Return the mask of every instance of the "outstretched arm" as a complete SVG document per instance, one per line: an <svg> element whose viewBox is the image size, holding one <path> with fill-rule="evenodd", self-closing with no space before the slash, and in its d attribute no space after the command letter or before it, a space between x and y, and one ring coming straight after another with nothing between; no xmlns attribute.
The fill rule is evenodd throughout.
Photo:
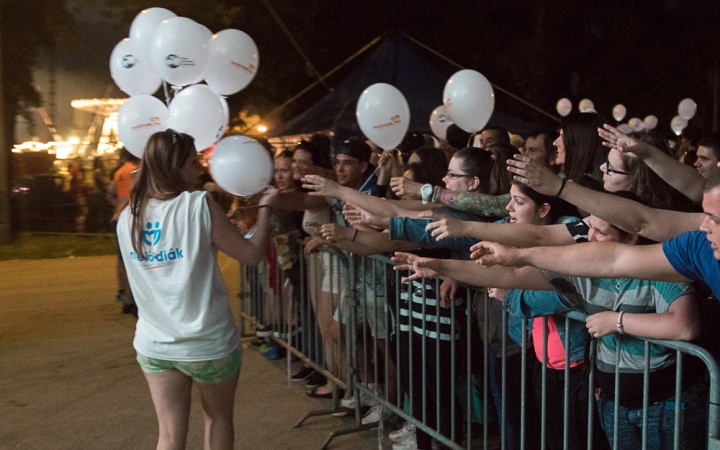
<svg viewBox="0 0 720 450"><path fill-rule="evenodd" d="M647 166L671 186L693 201L698 202L702 201L705 179L694 168L682 163L659 149L649 144L633 138L624 134L615 128L606 124L603 129L598 129L599 135L605 140L604 145L624 153L633 155L645 162Z"/></svg>
<svg viewBox="0 0 720 450"><path fill-rule="evenodd" d="M295 191L285 192L279 193L275 202L274 207L278 209L293 211L315 210L329 207L328 204L323 198L310 196L306 193Z"/></svg>
<svg viewBox="0 0 720 450"><path fill-rule="evenodd" d="M449 259L441 259L425 258L406 253L396 252L392 260L399 263L394 270L410 270L416 272L402 281L407 281L428 277L448 276L460 282L479 287L493 286L497 288L514 289L549 290L554 290L553 286L543 277L539 270L529 267L520 268L502 267L483 267L468 261Z"/></svg>
<svg viewBox="0 0 720 450"><path fill-rule="evenodd" d="M639 235L658 242L670 239L688 231L697 230L704 219L704 215L697 213L687 213L651 208L635 201L605 193L594 191L571 181L567 181L560 194L561 198L597 217L610 223L627 232ZM528 157L520 155L515 155L515 160L508 160L508 170L515 174L515 179L546 195L556 195L562 186L562 179L543 166Z"/></svg>
<svg viewBox="0 0 720 450"><path fill-rule="evenodd" d="M370 232L358 230L351 228L342 227L336 224L324 224L320 229L321 236L327 241L333 243L343 250L349 251L363 256L367 256L380 253L399 251L410 251L420 249L420 245L414 243L401 241L393 241L389 239L387 233L379 232Z"/></svg>
<svg viewBox="0 0 720 450"><path fill-rule="evenodd" d="M439 241L447 238L468 237L496 242L512 246L525 247L563 245L573 244L575 241L564 224L547 225L517 224L510 226L506 224L485 223L474 221L465 221L441 215L431 211L427 211L419 214L419 218L430 218L434 220L427 225L426 230Z"/></svg>
<svg viewBox="0 0 720 450"><path fill-rule="evenodd" d="M499 244L485 241L474 246L475 251L472 256L478 258L478 263L487 266L500 265L514 267L532 266L537 268L574 276L593 278L629 278L675 282L689 281L674 269L666 257L661 244L649 245L630 245L611 242L593 242L557 247L540 247L520 249L512 249Z"/></svg>

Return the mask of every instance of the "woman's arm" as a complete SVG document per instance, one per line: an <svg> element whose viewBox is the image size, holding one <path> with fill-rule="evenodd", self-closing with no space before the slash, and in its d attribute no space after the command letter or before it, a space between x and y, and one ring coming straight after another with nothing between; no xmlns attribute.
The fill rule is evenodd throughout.
<svg viewBox="0 0 720 450"><path fill-rule="evenodd" d="M497 288L514 289L547 290L555 290L553 286L543 277L539 270L531 267L518 268L504 267L482 267L471 261L465 261L450 259L441 259L425 258L406 253L396 252L392 260L400 263L394 270L410 270L416 272L402 281L409 281L424 278L435 278L441 276L448 276L462 283L482 287L492 286Z"/></svg>
<svg viewBox="0 0 720 450"><path fill-rule="evenodd" d="M485 223L474 221L465 221L441 215L430 211L419 213L419 218L430 218L434 220L425 227L439 241L446 238L453 238L466 236L481 240L486 240L512 246L525 247L563 245L573 244L575 241L564 224L547 225L517 224L510 226L506 224Z"/></svg>
<svg viewBox="0 0 720 450"><path fill-rule="evenodd" d="M639 235L658 242L670 239L686 232L698 229L704 218L704 214L678 212L651 208L635 201L609 194L591 190L571 181L567 181L561 191L563 180L548 169L526 156L515 155L515 160L508 160L508 170L515 174L514 178L543 194L553 196L560 192L560 198L597 217L610 223L627 232Z"/></svg>
<svg viewBox="0 0 720 450"><path fill-rule="evenodd" d="M342 249L364 256L382 253L398 251L410 251L420 249L420 245L409 242L389 240L387 233L377 232L369 232L342 227L336 224L326 224L321 227L320 232L323 238L327 241L333 243Z"/></svg>
<svg viewBox="0 0 720 450"><path fill-rule="evenodd" d="M605 140L604 145L615 149L621 152L640 159L661 178L671 186L693 201L698 202L702 201L705 179L697 170L677 160L653 146L626 135L615 128L606 124L603 129L598 129L599 135Z"/></svg>
<svg viewBox="0 0 720 450"><path fill-rule="evenodd" d="M264 249L268 239L269 231L268 220L270 213L270 205L277 194L275 190L269 190L260 200L260 206L268 206L259 208L256 226L256 230L250 239L246 239L240 231L229 220L222 209L211 197L207 197L211 218L211 236L213 244L220 250L229 256L236 259L242 263L250 265L259 263L264 255Z"/></svg>
<svg viewBox="0 0 720 450"><path fill-rule="evenodd" d="M487 266L499 265L511 267L533 266L537 268L579 277L598 278L630 278L674 282L689 281L674 269L666 257L661 244L649 245L630 245L611 242L590 242L566 246L513 249L493 242L483 241L473 247L475 251L472 256L478 259L477 263Z"/></svg>
<svg viewBox="0 0 720 450"><path fill-rule="evenodd" d="M700 317L696 299L694 294L687 294L672 302L666 313L651 313L645 314L623 313L622 324L624 332L635 336L648 338L690 341L696 339L700 333ZM588 330L595 338L618 332L618 321L619 313L608 311L590 315L586 320Z"/></svg>

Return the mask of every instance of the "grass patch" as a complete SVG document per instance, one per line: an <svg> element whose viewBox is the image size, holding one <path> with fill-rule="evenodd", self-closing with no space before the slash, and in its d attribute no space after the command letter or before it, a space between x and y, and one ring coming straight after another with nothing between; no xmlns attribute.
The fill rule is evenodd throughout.
<svg viewBox="0 0 720 450"><path fill-rule="evenodd" d="M10 245L0 246L0 261L19 259L37 259L64 258L76 256L100 256L117 254L117 242L113 234L100 234L96 235L63 233L19 233Z"/></svg>

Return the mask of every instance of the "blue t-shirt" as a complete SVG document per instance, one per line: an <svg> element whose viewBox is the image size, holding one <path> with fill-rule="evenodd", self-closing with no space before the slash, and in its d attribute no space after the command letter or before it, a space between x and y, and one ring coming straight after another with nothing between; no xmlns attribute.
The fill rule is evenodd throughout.
<svg viewBox="0 0 720 450"><path fill-rule="evenodd" d="M702 231L694 231L685 233L661 244L667 259L677 272L689 279L705 282L720 300L720 262L715 259L710 243L706 238L706 233Z"/></svg>

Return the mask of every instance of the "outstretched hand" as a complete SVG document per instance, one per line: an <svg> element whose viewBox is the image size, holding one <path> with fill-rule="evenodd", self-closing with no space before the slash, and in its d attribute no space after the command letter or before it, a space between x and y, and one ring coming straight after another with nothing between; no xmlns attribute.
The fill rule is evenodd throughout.
<svg viewBox="0 0 720 450"><path fill-rule="evenodd" d="M431 234L438 241L446 238L463 237L468 235L465 229L465 222L461 220L448 217L443 215L437 214L432 211L424 211L417 216L420 218L428 218L434 220L426 226L425 231L431 232Z"/></svg>
<svg viewBox="0 0 720 450"><path fill-rule="evenodd" d="M440 260L429 258L420 257L411 253L399 252L395 252L394 256L391 259L399 264L392 268L397 271L415 271L412 275L402 278L402 282L407 282L424 278L436 278L441 275L437 272L437 267Z"/></svg>
<svg viewBox="0 0 720 450"><path fill-rule="evenodd" d="M318 175L307 175L302 177L302 187L311 190L308 195L321 196L336 198L341 187L338 183Z"/></svg>
<svg viewBox="0 0 720 450"><path fill-rule="evenodd" d="M603 145L607 147L612 148L631 157L643 159L651 151L653 147L648 144L625 134L610 125L606 124L602 128L598 128L598 135L604 140Z"/></svg>
<svg viewBox="0 0 720 450"><path fill-rule="evenodd" d="M477 264L489 267L496 265L522 267L523 265L518 261L517 254L518 250L493 242L484 241L473 245L470 249L472 251L471 258L476 259Z"/></svg>
<svg viewBox="0 0 720 450"><path fill-rule="evenodd" d="M269 188L263 191L261 196L258 202L258 205L262 206L264 205L271 206L275 203L279 191L275 188Z"/></svg>
<svg viewBox="0 0 720 450"><path fill-rule="evenodd" d="M328 242L332 243L341 241L351 239L353 233L352 229L340 226L334 223L329 223L321 226L320 231L320 235Z"/></svg>
<svg viewBox="0 0 720 450"><path fill-rule="evenodd" d="M519 154L514 154L514 160L507 160L508 165L507 170L514 174L513 178L518 181L545 195L552 196L557 195L562 185L562 179L542 164L526 156Z"/></svg>
<svg viewBox="0 0 720 450"><path fill-rule="evenodd" d="M420 190L423 185L404 177L393 177L390 181L390 186L395 195L399 198L406 199L421 199L422 197Z"/></svg>

